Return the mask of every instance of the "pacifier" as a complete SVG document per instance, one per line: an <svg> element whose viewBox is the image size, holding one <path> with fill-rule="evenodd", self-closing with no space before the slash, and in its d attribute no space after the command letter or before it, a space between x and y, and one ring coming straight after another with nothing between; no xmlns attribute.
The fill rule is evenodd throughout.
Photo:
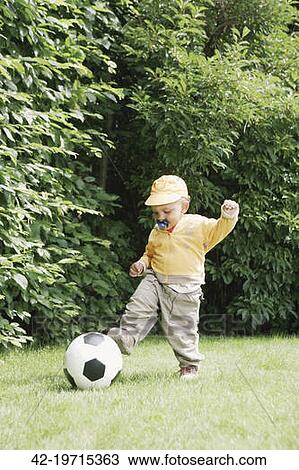
<svg viewBox="0 0 299 470"><path fill-rule="evenodd" d="M165 220L159 221L157 221L158 228L161 230L163 230L167 229L169 224L167 220L163 219Z"/></svg>

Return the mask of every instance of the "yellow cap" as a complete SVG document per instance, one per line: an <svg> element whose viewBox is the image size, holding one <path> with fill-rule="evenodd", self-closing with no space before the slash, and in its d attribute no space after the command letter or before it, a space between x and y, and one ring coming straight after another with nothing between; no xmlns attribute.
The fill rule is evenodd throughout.
<svg viewBox="0 0 299 470"><path fill-rule="evenodd" d="M183 197L189 199L188 191L187 186L184 180L178 176L172 175L164 175L159 178L153 182L149 198L145 201L145 205L149 206L162 205L172 203L177 201Z"/></svg>

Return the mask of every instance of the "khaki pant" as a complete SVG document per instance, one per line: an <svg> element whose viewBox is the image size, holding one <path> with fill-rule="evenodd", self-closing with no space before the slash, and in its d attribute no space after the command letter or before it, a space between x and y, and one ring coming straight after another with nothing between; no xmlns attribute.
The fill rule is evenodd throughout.
<svg viewBox="0 0 299 470"><path fill-rule="evenodd" d="M198 350L198 335L197 328L199 317L199 309L202 292L199 285L194 292L184 293L177 293L170 287L164 284L159 283L153 272L149 271L139 285L127 304L125 312L121 319L119 328L112 328L107 334L133 337L136 345L143 340L157 322L158 318L158 310L161 314L161 324L163 331L179 362L180 366L193 365L197 365L205 357Z"/></svg>

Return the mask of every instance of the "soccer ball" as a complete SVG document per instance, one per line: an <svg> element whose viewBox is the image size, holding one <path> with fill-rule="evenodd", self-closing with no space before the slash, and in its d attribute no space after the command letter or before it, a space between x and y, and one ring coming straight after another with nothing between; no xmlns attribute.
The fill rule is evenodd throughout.
<svg viewBox="0 0 299 470"><path fill-rule="evenodd" d="M113 339L106 335L96 332L91 332L80 335L71 342L66 351L64 357L64 372L71 385L80 389L101 388L108 387L122 369L122 356L119 347Z"/></svg>

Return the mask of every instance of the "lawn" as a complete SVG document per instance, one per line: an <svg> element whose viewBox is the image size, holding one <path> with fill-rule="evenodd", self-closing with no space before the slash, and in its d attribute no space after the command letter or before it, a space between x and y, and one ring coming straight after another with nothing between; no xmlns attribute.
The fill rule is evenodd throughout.
<svg viewBox="0 0 299 470"><path fill-rule="evenodd" d="M139 345L131 356L125 358L123 371L116 382L108 389L95 391L73 391L64 377L62 369L63 347L30 348L0 354L0 418L1 426L0 449L295 449L299 446L296 438L298 427L296 417L298 410L298 339L278 337L266 338L202 338L201 350L206 356L200 376L196 381L186 383L179 380L176 361L170 348L163 338L152 336Z"/></svg>

